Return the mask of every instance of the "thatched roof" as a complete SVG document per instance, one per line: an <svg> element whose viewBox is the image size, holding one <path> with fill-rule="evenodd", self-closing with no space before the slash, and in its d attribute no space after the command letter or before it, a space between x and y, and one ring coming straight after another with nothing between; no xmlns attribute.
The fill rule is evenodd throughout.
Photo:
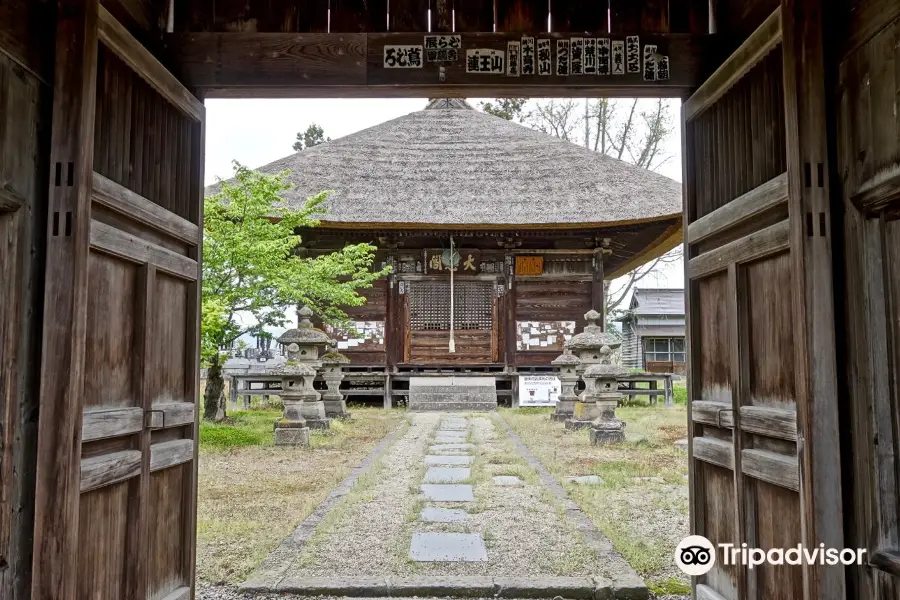
<svg viewBox="0 0 900 600"><path fill-rule="evenodd" d="M322 224L365 224L369 227L420 227L469 226L473 227L607 225L665 220L681 214L681 185L674 180L497 117L474 110L463 100L441 100L430 101L428 108L291 155L259 168L270 173L289 170L293 189L283 194L288 204L300 207L307 197L326 189L333 191L327 202L328 212Z"/></svg>

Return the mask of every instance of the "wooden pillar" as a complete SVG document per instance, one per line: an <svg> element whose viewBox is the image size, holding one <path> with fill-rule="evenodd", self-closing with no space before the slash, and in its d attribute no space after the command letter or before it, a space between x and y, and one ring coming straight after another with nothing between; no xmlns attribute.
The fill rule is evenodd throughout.
<svg viewBox="0 0 900 600"><path fill-rule="evenodd" d="M826 111L823 47L822 0L782 0L785 119L792 269L797 290L793 295L793 319L799 329L795 338L796 383L801 505L805 547L843 547L840 458L832 273L832 230L828 154L828 115ZM805 598L845 598L845 570L819 566L804 567Z"/></svg>
<svg viewBox="0 0 900 600"><path fill-rule="evenodd" d="M516 292L515 269L515 260L513 255L508 253L505 258L504 266L505 274L506 295L507 299L504 318L505 348L505 356L506 367L508 370L515 367L516 345Z"/></svg>
<svg viewBox="0 0 900 600"><path fill-rule="evenodd" d="M98 0L60 0L57 25L50 163L47 257L45 279L40 394L40 412L34 538L32 597L50 600L75 600L79 552L78 541L81 436L86 327L91 197L98 39Z"/></svg>
<svg viewBox="0 0 900 600"><path fill-rule="evenodd" d="M602 315L600 323L605 332L606 315L604 279L603 253L601 248L597 248L594 253L593 258L593 273L591 296L591 308Z"/></svg>

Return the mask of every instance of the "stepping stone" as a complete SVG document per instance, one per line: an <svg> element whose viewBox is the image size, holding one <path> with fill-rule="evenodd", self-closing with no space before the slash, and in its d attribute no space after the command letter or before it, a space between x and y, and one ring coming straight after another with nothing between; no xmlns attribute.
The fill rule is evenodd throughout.
<svg viewBox="0 0 900 600"><path fill-rule="evenodd" d="M461 439L465 439L468 435L468 431L462 430L438 430L436 435L440 437L448 437Z"/></svg>
<svg viewBox="0 0 900 600"><path fill-rule="evenodd" d="M466 454L475 446L470 443L462 443L460 444L438 444L430 446L428 452L431 454L441 454L445 453L454 454Z"/></svg>
<svg viewBox="0 0 900 600"><path fill-rule="evenodd" d="M474 498L472 489L472 485L464 484L422 484L420 487L425 499L438 502L473 502Z"/></svg>
<svg viewBox="0 0 900 600"><path fill-rule="evenodd" d="M481 534L446 533L428 533L418 532L413 534L409 557L416 562L484 562L488 560L483 538Z"/></svg>
<svg viewBox="0 0 900 600"><path fill-rule="evenodd" d="M494 476L492 479L495 484L499 486L520 486L525 484L519 477L515 476Z"/></svg>
<svg viewBox="0 0 900 600"><path fill-rule="evenodd" d="M469 479L471 475L471 469L467 467L462 468L440 467L430 467L426 472L424 481L427 483L458 483Z"/></svg>
<svg viewBox="0 0 900 600"><path fill-rule="evenodd" d="M467 428L467 422L464 420L448 420L440 422L440 429L451 430L459 430Z"/></svg>
<svg viewBox="0 0 900 600"><path fill-rule="evenodd" d="M425 455L425 463L428 466L443 465L470 465L474 459L470 456L448 455Z"/></svg>
<svg viewBox="0 0 900 600"><path fill-rule="evenodd" d="M681 439L674 442L674 447L685 452L687 452L688 448L688 441L685 437L685 439Z"/></svg>
<svg viewBox="0 0 900 600"><path fill-rule="evenodd" d="M567 477L567 480L572 483L580 485L601 485L605 482L599 476L595 475L587 475L583 476L573 476Z"/></svg>
<svg viewBox="0 0 900 600"><path fill-rule="evenodd" d="M467 437L463 436L445 436L440 434L435 437L434 443L439 444L447 444L464 443Z"/></svg>
<svg viewBox="0 0 900 600"><path fill-rule="evenodd" d="M461 509L451 509L436 507L425 507L420 514L420 520L424 522L450 523L457 522L463 522L467 517L466 511Z"/></svg>

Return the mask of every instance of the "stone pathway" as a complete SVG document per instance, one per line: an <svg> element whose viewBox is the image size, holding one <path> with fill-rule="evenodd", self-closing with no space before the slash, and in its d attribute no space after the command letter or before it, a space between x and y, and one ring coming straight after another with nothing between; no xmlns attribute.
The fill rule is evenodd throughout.
<svg viewBox="0 0 900 600"><path fill-rule="evenodd" d="M410 426L371 467L316 526L313 534L291 555L274 553L244 586L246 590L321 593L342 582L373 596L396 595L400 589L436 594L435 590L457 590L459 595L474 595L482 589L492 595L511 597L515 590L544 589L534 596L605 597L599 590L625 590L630 595L615 594L609 597L646 598L646 588L631 568L584 517L547 477L531 456L526 457L497 414L472 414L410 413Z"/></svg>

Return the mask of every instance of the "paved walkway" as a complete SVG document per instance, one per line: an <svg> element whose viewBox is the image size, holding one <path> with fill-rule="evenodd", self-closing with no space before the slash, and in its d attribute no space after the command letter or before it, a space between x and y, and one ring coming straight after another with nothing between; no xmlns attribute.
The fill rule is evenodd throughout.
<svg viewBox="0 0 900 600"><path fill-rule="evenodd" d="M606 590L626 590L608 597L645 598L646 589L630 568L513 435L498 414L471 414L409 413L410 426L345 490L329 511L303 523L245 584L246 589L314 594L357 593L379 596L415 594L509 596L539 587L545 590L537 596L602 597Z"/></svg>

